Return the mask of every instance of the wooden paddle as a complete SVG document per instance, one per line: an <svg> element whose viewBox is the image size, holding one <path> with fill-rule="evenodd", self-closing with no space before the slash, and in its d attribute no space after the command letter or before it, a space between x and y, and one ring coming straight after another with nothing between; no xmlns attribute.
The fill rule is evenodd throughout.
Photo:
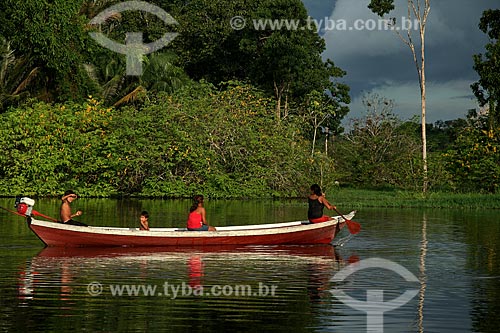
<svg viewBox="0 0 500 333"><path fill-rule="evenodd" d="M33 210L32 211L32 215L36 216L40 216L49 220L53 222L58 222L57 219L55 219L53 218L38 212L39 211ZM20 212L15 211L2 207L0 207L2 209L13 214L23 217L26 217L26 215L22 214L18 213Z"/></svg>
<svg viewBox="0 0 500 333"><path fill-rule="evenodd" d="M359 223L348 219L344 216L334 207L334 209L346 222L348 229L351 234L355 234L359 233L361 229L361 225Z"/></svg>
<svg viewBox="0 0 500 333"><path fill-rule="evenodd" d="M21 214L16 211L11 210L3 207L0 207L0 209L2 209L13 214L23 217L27 217L25 215Z"/></svg>

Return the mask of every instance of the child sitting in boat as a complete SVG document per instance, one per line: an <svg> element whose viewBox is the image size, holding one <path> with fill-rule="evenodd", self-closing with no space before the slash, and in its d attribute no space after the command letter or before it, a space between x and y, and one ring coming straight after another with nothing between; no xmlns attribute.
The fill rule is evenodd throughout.
<svg viewBox="0 0 500 333"><path fill-rule="evenodd" d="M147 211L143 211L141 212L140 221L140 230L149 231L149 215Z"/></svg>
<svg viewBox="0 0 500 333"><path fill-rule="evenodd" d="M191 231L215 231L216 228L207 224L206 219L206 212L204 206L203 208L203 203L204 199L203 195L195 195L193 199L194 202L190 209L190 213L188 217L187 224L187 229Z"/></svg>

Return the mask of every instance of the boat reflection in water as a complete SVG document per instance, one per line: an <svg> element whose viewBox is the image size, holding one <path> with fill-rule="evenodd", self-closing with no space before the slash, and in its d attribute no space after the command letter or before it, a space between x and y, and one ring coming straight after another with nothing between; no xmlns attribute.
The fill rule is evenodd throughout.
<svg viewBox="0 0 500 333"><path fill-rule="evenodd" d="M171 284L184 284L192 288L199 288L205 285L212 286L216 284L224 285L244 283L253 284L267 280L278 284L289 279L298 279L307 290L311 301L318 301L328 293L330 279L341 267L349 263L341 260L332 245L281 246L225 246L138 248L65 248L49 247L44 249L30 260L19 274L20 282L18 289L20 299L27 301L43 297L55 297L57 292L59 300L80 299L84 297L94 296L88 286L90 282L96 281L103 286L114 284L159 284L158 281L167 281ZM279 289L288 288L285 284Z"/></svg>

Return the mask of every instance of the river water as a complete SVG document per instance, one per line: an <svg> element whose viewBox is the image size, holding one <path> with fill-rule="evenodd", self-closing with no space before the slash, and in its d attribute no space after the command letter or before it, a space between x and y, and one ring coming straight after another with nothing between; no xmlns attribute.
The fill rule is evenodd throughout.
<svg viewBox="0 0 500 333"><path fill-rule="evenodd" d="M500 211L469 211L398 209L362 209L353 220L362 224L362 232L352 238L345 228L335 241L335 246L270 246L199 248L109 249L84 249L70 250L47 248L28 229L22 218L0 210L0 285L2 313L0 317L0 330L5 331L175 331L188 332L201 331L268 332L272 331L323 332L497 332L500 325L500 278L499 257ZM190 202L182 200L135 200L79 199L72 206L83 211L80 221L93 225L138 226L140 211L150 211L150 225L159 227L184 226ZM209 223L216 226L252 224L303 220L307 204L301 201L209 201L205 203ZM36 203L35 210L57 218L58 201L44 199ZM0 206L12 209L13 199L0 199ZM403 302L395 301L410 294Z"/></svg>

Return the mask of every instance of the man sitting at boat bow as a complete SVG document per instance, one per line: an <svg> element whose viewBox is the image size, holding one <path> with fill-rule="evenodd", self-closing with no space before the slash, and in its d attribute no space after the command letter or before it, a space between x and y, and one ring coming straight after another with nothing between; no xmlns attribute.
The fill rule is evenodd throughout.
<svg viewBox="0 0 500 333"><path fill-rule="evenodd" d="M61 198L62 202L60 209L60 218L62 223L67 224L79 226L88 226L85 224L71 219L76 216L80 216L83 211L79 210L74 214L71 213L71 208L70 204L76 199L78 198L77 194L71 190L67 190Z"/></svg>

